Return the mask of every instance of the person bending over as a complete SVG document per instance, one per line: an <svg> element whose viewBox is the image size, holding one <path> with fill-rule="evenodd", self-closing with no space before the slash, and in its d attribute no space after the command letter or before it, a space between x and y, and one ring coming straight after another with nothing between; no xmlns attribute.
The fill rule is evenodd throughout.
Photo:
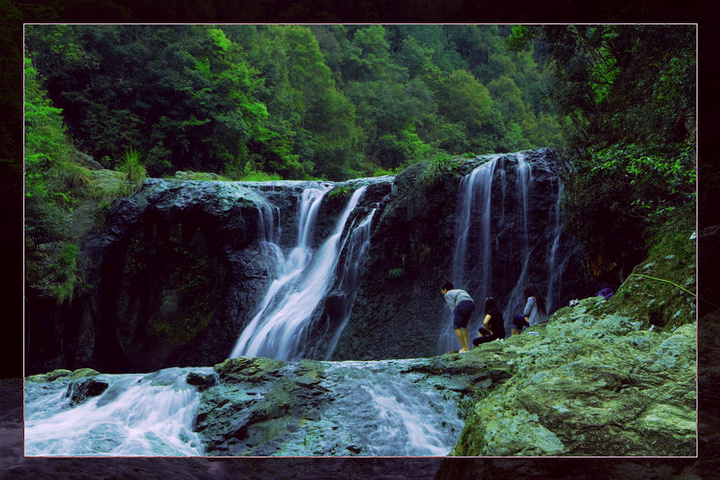
<svg viewBox="0 0 720 480"><path fill-rule="evenodd" d="M473 345L475 346L495 340L505 338L506 333L504 324L503 315L494 299L490 297L485 299L484 310L485 316L483 322L483 327L479 328L480 337L473 339Z"/></svg>
<svg viewBox="0 0 720 480"><path fill-rule="evenodd" d="M453 313L453 327L461 346L459 353L465 353L469 351L469 336L467 326L472 313L475 309L475 304L473 299L466 291L459 289L454 289L452 282L445 282L441 288L441 291L448 305Z"/></svg>

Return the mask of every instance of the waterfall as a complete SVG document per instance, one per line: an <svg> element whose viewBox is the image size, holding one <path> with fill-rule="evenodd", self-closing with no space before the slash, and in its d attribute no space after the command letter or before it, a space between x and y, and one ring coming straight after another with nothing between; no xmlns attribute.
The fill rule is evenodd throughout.
<svg viewBox="0 0 720 480"><path fill-rule="evenodd" d="M536 202L532 200L535 181L532 164L523 152L504 156L493 156L466 175L460 182L455 221L455 243L452 262L452 281L455 286L466 290L475 300L477 308L469 326L473 337L475 325L480 321L484 299L492 295L503 308L506 330L510 334L513 316L520 314L525 305L524 290L528 283L537 283L544 295L547 291L546 304L548 309L559 302L560 279L566 264L574 252L561 248L561 205L562 185L558 178L551 178L553 189L552 205L545 212L538 210ZM443 321L437 352L442 353L458 348L458 342L451 325L451 316L448 312ZM547 225L547 235L538 234L538 225ZM515 168L505 168L511 162L515 164ZM493 196L493 188L501 189Z"/></svg>
<svg viewBox="0 0 720 480"><path fill-rule="evenodd" d="M326 190L308 189L303 191L298 210L298 232L297 243L288 256L280 261L277 277L272 283L261 304L258 312L243 330L231 354L231 358L241 356L262 356L288 360L304 356L308 347L305 336L318 307L330 288L341 251L340 240L348 219L367 187L355 190L337 223L333 233L315 253L308 245L313 233L318 209Z"/></svg>
<svg viewBox="0 0 720 480"><path fill-rule="evenodd" d="M546 310L551 313L553 307L557 304L560 296L560 279L562 271L562 265L558 264L558 251L560 244L562 230L561 217L561 205L563 189L563 185L559 178L557 179L558 187L558 195L553 214L554 224L552 235L553 240L550 249L548 257L548 274L549 278L548 287L546 298Z"/></svg>
<svg viewBox="0 0 720 480"><path fill-rule="evenodd" d="M493 179L500 156L495 156L485 163L477 167L462 179L459 189L459 205L455 225L455 244L452 268L452 282L455 288L467 289L480 309L484 298L488 295L491 271L492 251L490 210ZM469 283L466 279L468 244L472 231L472 226L477 222L479 241L477 255L480 264L481 276L478 292L470 288ZM437 353L444 353L452 349L456 349L457 339L452 327L452 312L445 319L438 345Z"/></svg>
<svg viewBox="0 0 720 480"><path fill-rule="evenodd" d="M528 269L531 258L531 253L533 249L530 246L529 225L528 220L528 202L532 181L532 173L530 164L526 161L523 154L517 154L517 202L518 208L522 216L522 231L513 233L521 238L521 249L520 253L521 269L515 285L511 291L506 303L503 314L505 322L506 333L509 333L511 329L513 316L521 314L526 302L524 295L524 290L528 282Z"/></svg>
<svg viewBox="0 0 720 480"><path fill-rule="evenodd" d="M110 384L102 395L88 399L74 407L66 396L68 381L44 383L27 382L25 388L25 456L51 455L72 456L110 455L115 456L203 456L203 445L192 427L201 396L196 389L185 382L189 369L171 368L151 374L100 375L96 378ZM193 371L209 374L213 369L192 368Z"/></svg>
<svg viewBox="0 0 720 480"><path fill-rule="evenodd" d="M330 341L324 359L329 360L334 352L342 332L347 324L360 283L360 271L365 262L370 245L370 228L376 209L373 209L359 225L351 230L340 282L337 288L337 294L340 304L338 308L339 312L339 325ZM328 330L333 325L327 325Z"/></svg>
<svg viewBox="0 0 720 480"><path fill-rule="evenodd" d="M482 209L480 219L481 253L483 272L483 285L490 276L490 257L491 253L490 242L490 197L492 189L492 181L497 163L498 156L476 168L462 179L460 187L460 205L456 220L455 233L456 240L453 259L452 281L456 288L465 288L466 252L473 216L479 203Z"/></svg>

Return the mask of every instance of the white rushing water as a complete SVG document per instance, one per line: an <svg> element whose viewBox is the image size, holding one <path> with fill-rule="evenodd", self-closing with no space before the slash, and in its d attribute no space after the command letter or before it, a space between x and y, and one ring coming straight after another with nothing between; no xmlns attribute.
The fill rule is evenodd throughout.
<svg viewBox="0 0 720 480"><path fill-rule="evenodd" d="M548 261L547 265L549 274L548 290L546 296L546 308L549 313L555 305L559 304L560 288L560 279L566 262L569 257L567 256L561 261L558 255L562 232L561 212L563 185L558 177L557 182L558 188L557 199L553 215L554 223L552 236L553 240L550 246L549 254L547 255Z"/></svg>
<svg viewBox="0 0 720 480"><path fill-rule="evenodd" d="M27 382L25 389L25 456L197 456L203 454L203 446L198 436L191 430L200 399L197 390L186 383L185 378L189 369L171 368L151 374L100 375L95 378L110 384L106 391L75 406L71 405L71 399L66 396L68 380L58 380L48 383ZM193 368L195 372L209 373L211 369Z"/></svg>
<svg viewBox="0 0 720 480"><path fill-rule="evenodd" d="M436 386L443 378L428 378L427 374L406 372L408 365L422 360L383 360L385 361L319 362L323 372L318 394L324 395L322 412L317 419L301 423L297 428L276 430L278 450L272 455L287 456L345 456L350 454L364 456L443 456L448 454L460 435L464 422L458 416L457 392ZM66 395L70 381L62 378L51 382L27 381L25 403L25 455L30 456L204 456L203 438L192 430L202 397L196 388L185 383L189 371L205 375L213 374L211 368L170 368L151 374L98 375L95 379L109 383L109 389L74 406ZM209 388L218 389L213 395L222 398L224 386L220 384ZM264 396L264 388L259 388L255 394ZM239 411L231 413L241 418L243 414ZM292 375L292 365L285 374ZM226 398L232 402L232 392Z"/></svg>
<svg viewBox="0 0 720 480"><path fill-rule="evenodd" d="M303 191L298 208L298 233L296 245L286 257L277 245L269 247L278 257L276 276L261 303L259 310L241 333L231 354L231 358L242 356L268 357L285 360L303 357L308 346L306 334L318 307L326 296L334 278L342 247L341 239L347 220L368 187L364 186L357 189L352 195L345 209L337 221L334 231L316 252L310 246L318 210L327 189L307 189Z"/></svg>
<svg viewBox="0 0 720 480"><path fill-rule="evenodd" d="M336 293L341 297L339 326L335 331L328 343L324 357L326 360L330 359L339 341L341 335L350 318L354 301L360 284L360 271L365 262L370 245L370 229L376 209L374 209L356 226L351 226L349 238L346 242L346 254L339 285ZM331 329L328 324L326 328Z"/></svg>
<svg viewBox="0 0 720 480"><path fill-rule="evenodd" d="M297 431L297 436L308 435L315 438L323 438L316 432L323 428L336 438L342 438L346 444L356 447L356 454L363 456L446 456L459 438L464 424L458 413L456 394L444 395L427 380L427 375L416 373L401 373L404 365L414 360L383 360L366 362L359 361L327 362L326 378L322 384L330 390L333 400L325 413L326 423L318 422L321 426L309 424ZM303 449L290 445L286 450L302 456Z"/></svg>
<svg viewBox="0 0 720 480"><path fill-rule="evenodd" d="M513 288L506 303L503 315L504 316L506 332L510 332L513 316L519 314L523 311L526 301L524 294L524 290L528 283L528 269L532 256L533 250L529 233L528 212L528 201L532 185L532 172L530 164L526 161L523 154L517 154L517 178L516 182L517 188L516 196L518 209L522 217L522 231L516 233L521 239L521 248L520 253L521 269Z"/></svg>

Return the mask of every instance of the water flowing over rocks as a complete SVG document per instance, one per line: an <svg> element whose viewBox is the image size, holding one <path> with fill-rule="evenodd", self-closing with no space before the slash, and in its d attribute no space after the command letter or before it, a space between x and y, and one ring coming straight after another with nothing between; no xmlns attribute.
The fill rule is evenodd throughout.
<svg viewBox="0 0 720 480"><path fill-rule="evenodd" d="M430 187L423 180L428 164L413 165L396 176L390 200L374 228L367 262L349 322L343 332L332 359L375 359L392 357L431 356L447 352L458 342L450 331L450 342L438 343L452 321L448 309L440 294L440 287L445 280L456 281L456 287L466 289L480 306L486 296L493 296L505 310L507 323L523 308L522 288L526 283L535 283L542 293L555 285L550 294L556 307L567 304L568 300L594 293L599 287L588 275L571 237L559 236L556 222L559 190L557 176L557 152L547 149L512 154L480 157L459 163L441 174ZM477 234L479 215L473 210L470 227L473 232L467 243L466 267L460 280L452 279L456 237L456 217L459 209L461 180L479 167L493 161L498 163L493 175L488 224L491 237L491 264L485 266L491 273L491 278L483 282L482 240ZM532 176L525 191L528 196L526 208L519 204L518 170L522 162ZM476 332L480 322L479 308L471 320L469 330ZM548 266L554 246L558 262Z"/></svg>
<svg viewBox="0 0 720 480"><path fill-rule="evenodd" d="M139 191L114 203L103 227L90 232L80 244L78 283L73 299L58 306L34 295L32 288L28 289L28 373L40 373L59 368L91 367L106 372L140 372L176 366L211 365L228 358L240 334L254 316L275 277L276 258L267 247L269 241L287 252L295 244L300 220L296 213L303 192L318 187L325 191L308 244L316 253L332 234L353 192L365 189L357 206L350 213L341 236L335 270L328 273L325 293L302 330L303 347L296 352L279 352L278 357L353 360L432 356L449 350L437 342L449 322L437 286L452 273L460 180L490 160L499 162L493 180L492 223L498 243L492 257L492 295L509 310L517 310L519 284L531 280L546 288L554 282L563 288L550 289L554 299L560 303L595 289L569 239L558 238L556 153L546 149L456 162L430 182L425 181L432 164L418 163L395 177L352 180L344 183L289 181L251 183L147 179ZM470 236L468 243L468 290L482 302L483 288L475 279L477 240ZM531 175L526 188L527 208L518 209L517 170L525 164ZM358 246L350 231L363 221L369 222L368 246ZM552 248L565 260L548 269L546 257ZM532 228L518 236L519 225L528 218ZM533 252L522 248L532 238Z"/></svg>
<svg viewBox="0 0 720 480"><path fill-rule="evenodd" d="M267 359L234 358L213 367L219 376L219 384L204 392L194 428L205 440L207 455L294 456L375 456L446 455L463 426L456 409L461 394L475 394L473 389L487 390L507 377L505 364L492 359L466 358L457 355L442 358L395 360L367 362L324 362L305 360L290 363Z"/></svg>

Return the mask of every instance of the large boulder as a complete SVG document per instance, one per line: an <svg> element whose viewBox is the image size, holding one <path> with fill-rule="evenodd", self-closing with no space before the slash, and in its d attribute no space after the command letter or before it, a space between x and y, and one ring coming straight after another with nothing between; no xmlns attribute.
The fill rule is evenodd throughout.
<svg viewBox="0 0 720 480"><path fill-rule="evenodd" d="M32 348L28 355L30 372L46 370L48 365L72 368L76 365L91 366L109 372L147 371L172 365L212 363L226 357L241 326L242 313L253 309L260 293L264 290L267 277L267 266L251 246L258 236L258 206L262 199L250 190L236 184L220 182L173 182L151 179L145 181L141 190L116 202L108 214L105 226L87 235L81 245L79 268L83 284L72 302L43 314L58 317L52 323L60 331L48 331L38 328L43 325L42 312L35 311L28 324ZM43 354L43 350L53 352L50 345L59 345L59 358Z"/></svg>
<svg viewBox="0 0 720 480"><path fill-rule="evenodd" d="M460 456L517 455L606 455L617 456L634 455L687 456L696 454L695 324L687 324L670 333L649 331L633 318L603 313L603 300L597 297L581 301L579 305L562 309L546 325L530 329L535 335L525 334L506 340L501 354L513 367L514 377L474 406L462 435L451 454ZM472 356L485 354L483 347L473 350Z"/></svg>
<svg viewBox="0 0 720 480"><path fill-rule="evenodd" d="M491 161L498 161L492 179L490 219L491 237L491 280L483 283L480 237L477 233L480 217L473 210L466 256L465 285L455 285L467 290L479 305L469 328L478 328L484 296L493 296L509 314L506 323L519 313L524 303L521 290L525 284L535 283L543 293L548 292L555 310L573 298L595 293L597 286L582 263L575 244L565 235L558 236L558 154L549 148L519 153L455 161L443 169L430 162L417 163L397 175L390 198L373 231L368 258L350 318L331 359L369 359L431 356L440 353L438 340L450 319L450 313L440 293L440 287L445 280L452 280L459 205L464 201L460 195L461 180L475 169ZM517 172L521 161L530 166L531 175L525 208L520 202ZM550 265L549 259L554 255L556 265Z"/></svg>

